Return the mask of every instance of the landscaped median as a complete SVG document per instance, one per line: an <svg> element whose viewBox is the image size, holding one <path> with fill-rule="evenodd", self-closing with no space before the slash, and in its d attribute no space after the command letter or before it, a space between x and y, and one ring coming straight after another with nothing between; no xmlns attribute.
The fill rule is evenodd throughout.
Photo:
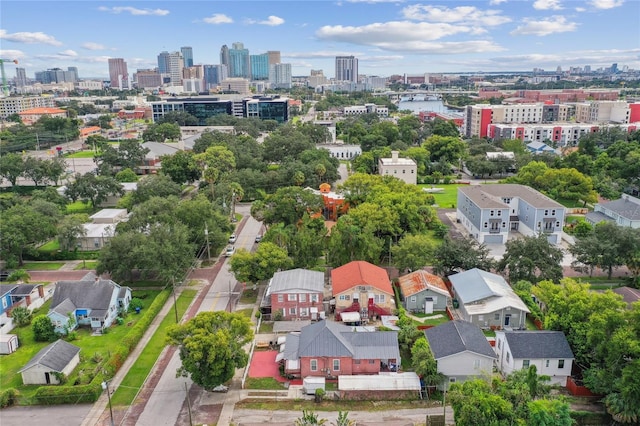
<svg viewBox="0 0 640 426"><path fill-rule="evenodd" d="M171 325L175 324L175 318L174 311L172 308L172 312L165 317L151 338L114 393L111 400L113 405L118 406L131 405L139 391L143 385L163 349L166 347L166 329ZM176 303L178 318L182 317L197 294L197 290L183 290Z"/></svg>

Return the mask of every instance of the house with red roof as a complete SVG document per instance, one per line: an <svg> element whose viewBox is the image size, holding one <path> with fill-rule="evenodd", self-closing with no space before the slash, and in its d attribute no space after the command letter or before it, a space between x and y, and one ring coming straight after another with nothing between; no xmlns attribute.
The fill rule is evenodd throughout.
<svg viewBox="0 0 640 426"><path fill-rule="evenodd" d="M451 296L447 287L442 278L422 270L418 270L398 278L398 285L400 289L402 297L402 304L407 311L416 312L429 313L446 310L447 302Z"/></svg>
<svg viewBox="0 0 640 426"><path fill-rule="evenodd" d="M38 107L21 111L18 114L24 125L30 125L38 121L42 116L48 116L54 118L67 118L67 111L59 108L51 107Z"/></svg>
<svg viewBox="0 0 640 426"><path fill-rule="evenodd" d="M345 322L356 322L383 315L391 315L395 308L394 292L388 275L385 269L364 261L353 261L331 271L332 292L335 303L336 318Z"/></svg>

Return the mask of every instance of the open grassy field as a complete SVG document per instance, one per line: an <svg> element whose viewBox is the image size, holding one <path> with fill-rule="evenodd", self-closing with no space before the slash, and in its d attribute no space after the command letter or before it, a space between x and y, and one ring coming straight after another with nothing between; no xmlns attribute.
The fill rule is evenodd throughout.
<svg viewBox="0 0 640 426"><path fill-rule="evenodd" d="M88 151L79 151L65 156L65 158L93 158L95 154L94 151L90 150Z"/></svg>
<svg viewBox="0 0 640 426"><path fill-rule="evenodd" d="M76 201L76 202L68 204L66 207L66 211L68 214L75 213L90 213L94 212L89 202Z"/></svg>
<svg viewBox="0 0 640 426"><path fill-rule="evenodd" d="M418 187L425 188L442 188L445 190L440 193L431 193L434 197L437 206L443 208L455 208L457 204L457 188L461 186L467 186L469 185L453 184L422 184Z"/></svg>
<svg viewBox="0 0 640 426"><path fill-rule="evenodd" d="M90 261L92 260L87 261L85 260L84 262L77 265L74 269L77 270L94 270L96 267L98 262L96 261Z"/></svg>
<svg viewBox="0 0 640 426"><path fill-rule="evenodd" d="M169 326L175 324L175 320L174 309L163 320L140 355L134 363L121 383L112 396L112 405L130 405L133 401L165 346L166 331ZM179 319L183 316L197 293L197 290L183 290L177 300L176 306Z"/></svg>
<svg viewBox="0 0 640 426"><path fill-rule="evenodd" d="M21 269L37 271L52 270L58 270L66 263L62 262L25 262Z"/></svg>

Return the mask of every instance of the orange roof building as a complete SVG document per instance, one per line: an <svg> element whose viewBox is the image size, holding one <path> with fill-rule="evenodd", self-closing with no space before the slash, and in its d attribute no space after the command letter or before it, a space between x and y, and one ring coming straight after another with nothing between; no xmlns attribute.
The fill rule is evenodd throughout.
<svg viewBox="0 0 640 426"><path fill-rule="evenodd" d="M18 113L22 121L26 125L30 125L34 123L44 116L48 116L56 118L67 118L67 111L59 108L49 107L38 107L25 110Z"/></svg>
<svg viewBox="0 0 640 426"><path fill-rule="evenodd" d="M353 261L331 271L332 290L335 301L335 308L337 313L344 312L360 312L364 318L377 314L384 315L389 315L395 308L394 292L388 275L385 269L364 261Z"/></svg>
<svg viewBox="0 0 640 426"><path fill-rule="evenodd" d="M101 130L101 127L97 126L89 126L91 127L87 127L80 129L80 138L86 138L89 136L93 135L100 134Z"/></svg>
<svg viewBox="0 0 640 426"><path fill-rule="evenodd" d="M442 278L422 270L418 270L398 278L398 285L400 288L403 299L403 305L407 311L417 311L427 313L434 311L445 311L448 299L452 296Z"/></svg>

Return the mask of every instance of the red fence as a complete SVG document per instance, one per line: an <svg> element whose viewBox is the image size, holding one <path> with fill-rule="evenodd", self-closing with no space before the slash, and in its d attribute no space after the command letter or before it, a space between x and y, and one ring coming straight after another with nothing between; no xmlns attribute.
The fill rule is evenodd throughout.
<svg viewBox="0 0 640 426"><path fill-rule="evenodd" d="M568 377L567 380L566 387L570 394L574 396L591 397L599 397L599 395L592 393L589 389L584 386L578 385L572 377Z"/></svg>

